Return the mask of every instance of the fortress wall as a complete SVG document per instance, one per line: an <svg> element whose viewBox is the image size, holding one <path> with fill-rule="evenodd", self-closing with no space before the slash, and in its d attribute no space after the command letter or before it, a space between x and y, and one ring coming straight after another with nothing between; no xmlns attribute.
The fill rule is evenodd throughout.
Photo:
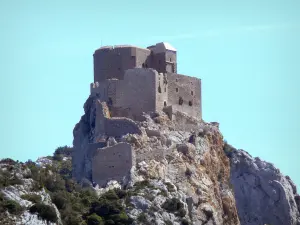
<svg viewBox="0 0 300 225"><path fill-rule="evenodd" d="M122 181L126 177L130 176L130 171L133 165L134 165L131 146L127 143L118 143L117 145L96 150L96 151L92 160L92 180L101 186L106 184L109 180L113 180Z"/></svg>
<svg viewBox="0 0 300 225"><path fill-rule="evenodd" d="M152 55L151 55L150 59L151 57L150 67L155 69L156 70L160 73L162 73L166 72L166 62L165 62L166 60L165 53L163 52L159 53L156 53Z"/></svg>
<svg viewBox="0 0 300 225"><path fill-rule="evenodd" d="M136 65L136 57L134 57L135 51L135 47L129 46L123 46L125 47L106 48L102 48L94 52L94 82L99 81L103 81L106 79L116 78L122 80L124 76L124 71L128 69L134 68Z"/></svg>
<svg viewBox="0 0 300 225"><path fill-rule="evenodd" d="M127 134L141 134L141 131L136 123L132 120L124 117L116 118L112 117L114 118L109 118L105 119L104 123L105 129L105 133L107 136L120 137Z"/></svg>
<svg viewBox="0 0 300 225"><path fill-rule="evenodd" d="M165 74L161 73L159 73L157 74L156 83L156 89L155 87L156 93L156 110L161 110L168 105L168 84L165 82L163 81L167 81L166 78L167 78Z"/></svg>
<svg viewBox="0 0 300 225"><path fill-rule="evenodd" d="M168 73L168 104L172 106L173 110L177 110L185 113L191 116L201 116L201 83L200 79L183 75L177 74ZM180 105L179 103L180 96L184 102ZM191 102L192 106L189 105L189 102Z"/></svg>
<svg viewBox="0 0 300 225"><path fill-rule="evenodd" d="M131 69L126 71L124 76L124 80L118 84L117 89L118 90L116 104L113 106L119 107L128 112L130 118L137 119L143 112L156 111L156 82L157 72L152 69L134 68L136 69Z"/></svg>
<svg viewBox="0 0 300 225"><path fill-rule="evenodd" d="M133 53L132 55L136 57L136 67L139 68L143 68L144 66L146 67L150 67L151 62L151 58L149 57L151 53L152 52L148 49L136 48L134 50L133 48Z"/></svg>
<svg viewBox="0 0 300 225"><path fill-rule="evenodd" d="M106 80L102 82L98 82L94 83L91 84L91 94L92 96L97 95L100 99L102 101L106 101L109 103L111 102L113 105L116 101L117 87L119 80L115 79L109 79L111 80Z"/></svg>

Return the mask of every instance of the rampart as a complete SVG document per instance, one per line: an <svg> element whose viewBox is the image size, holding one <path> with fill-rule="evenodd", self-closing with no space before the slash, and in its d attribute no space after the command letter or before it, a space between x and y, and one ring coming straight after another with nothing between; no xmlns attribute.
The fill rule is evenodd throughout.
<svg viewBox="0 0 300 225"><path fill-rule="evenodd" d="M101 186L106 184L110 180L115 180L119 181L128 180L132 166L134 165L133 158L132 148L130 144L126 143L119 143L115 145L110 147L106 147L101 149L97 149L94 154L92 161L92 180Z"/></svg>

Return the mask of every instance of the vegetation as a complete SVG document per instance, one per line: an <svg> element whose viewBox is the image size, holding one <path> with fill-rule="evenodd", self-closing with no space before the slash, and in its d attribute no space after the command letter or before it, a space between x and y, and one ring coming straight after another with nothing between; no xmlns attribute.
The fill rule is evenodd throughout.
<svg viewBox="0 0 300 225"><path fill-rule="evenodd" d="M6 199L2 193L0 193L0 215L6 211L7 211L11 214L17 215L21 214L24 210L24 208L20 206L18 202L11 200Z"/></svg>
<svg viewBox="0 0 300 225"><path fill-rule="evenodd" d="M180 200L176 198L171 198L173 199L168 199L162 204L162 208L166 209L169 212L173 213L178 216L183 217L186 215L186 211L183 204Z"/></svg>
<svg viewBox="0 0 300 225"><path fill-rule="evenodd" d="M8 185L22 184L22 180L15 173L17 167L27 171L22 178L26 179L31 178L33 181L31 192L41 191L43 188L50 196L52 201L60 212L61 219L64 225L116 225L124 224L122 225L132 224L133 220L126 215L125 207L131 207L130 201L130 197L139 194L143 190L147 189L145 197L151 201L155 198L150 193L150 189L155 187L147 180L136 183L132 189L128 190L117 189L109 191L99 197L96 194L92 189L87 188L83 188L72 179L72 166L70 160L62 160L66 157L72 156L72 148L66 146L57 148L52 158L51 156L52 164L41 166L30 160L24 163L18 163L9 159L2 160L5 164L6 169L0 171L0 188L10 186ZM38 194L31 193L20 196L24 199L33 203L28 209L30 213L37 214L39 218L55 223L58 220L55 208L51 205L44 203ZM2 195L0 197L0 218L3 212L7 211L12 214L19 215L24 209L16 202L4 199ZM181 202L177 199L171 199L166 201L162 206L177 215L184 217L185 211ZM152 224L148 220L146 213L141 213L137 219L141 224ZM174 187L171 183L166 183L169 192L175 191ZM160 194L167 197L167 190L161 190ZM160 209L154 206L150 209L157 211Z"/></svg>
<svg viewBox="0 0 300 225"><path fill-rule="evenodd" d="M100 225L104 224L104 223L101 217L94 213L92 215L88 216L87 223L89 225Z"/></svg>
<svg viewBox="0 0 300 225"><path fill-rule="evenodd" d="M57 215L55 210L52 206L41 203L37 203L32 206L31 205L30 210L29 208L30 213L37 213L38 215L41 219L49 221L55 223L53 222L57 222Z"/></svg>
<svg viewBox="0 0 300 225"><path fill-rule="evenodd" d="M73 149L73 148L66 146L62 146L64 147L58 147L55 151L53 157L54 160L60 161L64 158L62 157L71 157Z"/></svg>
<svg viewBox="0 0 300 225"><path fill-rule="evenodd" d="M6 187L12 185L18 185L23 184L22 180L19 179L16 175L17 174L10 174L12 173L8 170L0 170L0 188Z"/></svg>
<svg viewBox="0 0 300 225"><path fill-rule="evenodd" d="M40 203L41 201L42 200L40 195L34 194L27 194L23 195L20 197L26 200L31 201L33 203Z"/></svg>

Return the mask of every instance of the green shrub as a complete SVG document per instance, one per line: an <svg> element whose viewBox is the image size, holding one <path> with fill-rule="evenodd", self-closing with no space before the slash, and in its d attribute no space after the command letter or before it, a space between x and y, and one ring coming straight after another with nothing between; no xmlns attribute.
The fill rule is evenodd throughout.
<svg viewBox="0 0 300 225"><path fill-rule="evenodd" d="M143 189L147 187L150 188L154 188L154 186L150 184L149 180L142 180L144 181L136 182L134 185L134 187L136 191Z"/></svg>
<svg viewBox="0 0 300 225"><path fill-rule="evenodd" d="M33 213L37 213L40 218L44 220L46 220L53 223L57 221L57 215L55 209L51 206L41 203L37 203L30 207L29 211L33 214Z"/></svg>
<svg viewBox="0 0 300 225"><path fill-rule="evenodd" d="M2 187L6 187L12 185L19 185L23 184L23 181L16 176L16 174L14 174L12 175L9 171L5 170L1 170L0 173L0 188Z"/></svg>
<svg viewBox="0 0 300 225"><path fill-rule="evenodd" d="M122 199L126 197L127 196L127 192L125 190L119 189L115 189L115 192L118 197L118 198Z"/></svg>
<svg viewBox="0 0 300 225"><path fill-rule="evenodd" d="M137 221L141 223L144 223L148 222L146 214L142 212L142 214L141 212L137 218Z"/></svg>
<svg viewBox="0 0 300 225"><path fill-rule="evenodd" d="M127 225L132 224L133 220L127 216L125 212L120 212L122 213L110 215L109 218L110 219L114 221L116 223L114 224L118 224Z"/></svg>
<svg viewBox="0 0 300 225"><path fill-rule="evenodd" d="M169 212L175 213L177 215L181 217L184 217L186 215L186 211L183 204L180 200L176 198L171 198L173 199L168 199L162 204L162 208L166 209Z"/></svg>
<svg viewBox="0 0 300 225"><path fill-rule="evenodd" d="M16 201L3 199L4 200L0 203L1 205L2 210L0 211L6 211L6 210L10 213L16 215L20 215L24 210L24 208L20 206L21 205L17 202Z"/></svg>
<svg viewBox="0 0 300 225"><path fill-rule="evenodd" d="M44 186L51 192L56 192L61 190L65 190L65 181L57 174L53 175L49 175L47 174L44 179L43 182Z"/></svg>
<svg viewBox="0 0 300 225"><path fill-rule="evenodd" d="M64 192L56 192L58 193L53 193L51 196L52 202L56 205L58 209L64 209L66 206L68 202L64 194L62 193Z"/></svg>
<svg viewBox="0 0 300 225"><path fill-rule="evenodd" d="M83 221L80 214L77 214L73 212L71 212L69 213L62 218L63 220L63 224L66 225L78 225L83 223Z"/></svg>
<svg viewBox="0 0 300 225"><path fill-rule="evenodd" d="M64 156L60 154L56 154L53 156L53 160L60 161L62 161L63 157Z"/></svg>
<svg viewBox="0 0 300 225"><path fill-rule="evenodd" d="M56 155L60 155L70 157L72 156L73 149L72 147L64 146L63 147L59 147L55 150L54 155L54 156Z"/></svg>
<svg viewBox="0 0 300 225"><path fill-rule="evenodd" d="M101 217L94 213L88 217L87 224L90 225L103 225L104 223Z"/></svg>
<svg viewBox="0 0 300 225"><path fill-rule="evenodd" d="M31 201L33 203L40 203L41 201L42 200L40 195L34 194L27 194L23 195L20 197L26 200Z"/></svg>
<svg viewBox="0 0 300 225"><path fill-rule="evenodd" d="M111 201L116 200L120 199L118 198L120 197L116 194L115 190L110 190L108 191L101 196L100 199L106 199Z"/></svg>

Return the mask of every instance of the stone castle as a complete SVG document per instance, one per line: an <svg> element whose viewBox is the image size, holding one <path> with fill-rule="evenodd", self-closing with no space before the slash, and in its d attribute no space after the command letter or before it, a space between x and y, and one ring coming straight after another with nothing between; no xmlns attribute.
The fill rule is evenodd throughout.
<svg viewBox="0 0 300 225"><path fill-rule="evenodd" d="M116 180L122 182L128 178L135 163L135 148L121 138L127 135L142 135L142 131L137 122L145 120L144 113L164 112L173 120L180 121L179 114L186 115L191 118L195 117L201 120L201 83L200 79L183 75L177 73L177 50L168 43L159 43L146 49L130 46L106 46L94 51L94 81L91 85L91 95L84 105L85 113L81 120L75 127L73 132L74 138L74 154L72 160L74 177L79 181L85 178L100 185L104 185L110 180ZM189 126L187 122L182 120L180 128ZM146 130L148 136L156 131Z"/></svg>
<svg viewBox="0 0 300 225"><path fill-rule="evenodd" d="M103 101L108 102L112 116L122 116L138 120L143 112L165 111L170 115L175 111L179 111L194 117L202 118L201 97L201 80L193 77L177 74L177 50L168 43L162 42L146 48L141 48L127 45L119 46L107 46L97 49L94 54L94 83L91 84L91 95L97 95Z"/></svg>

